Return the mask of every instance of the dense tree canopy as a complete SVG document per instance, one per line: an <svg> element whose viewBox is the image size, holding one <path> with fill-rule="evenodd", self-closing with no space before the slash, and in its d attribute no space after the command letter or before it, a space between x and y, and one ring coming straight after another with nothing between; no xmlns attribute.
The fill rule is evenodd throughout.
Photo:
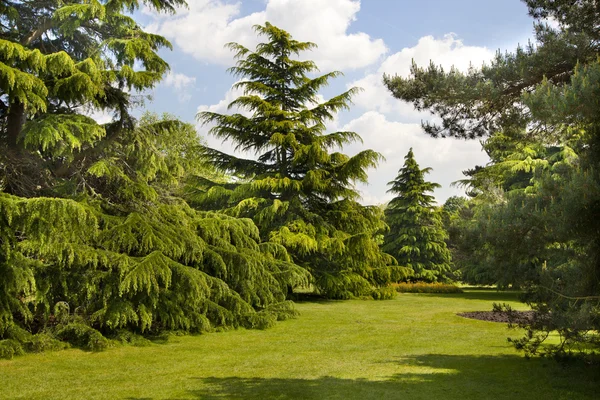
<svg viewBox="0 0 600 400"><path fill-rule="evenodd" d="M396 195L389 203L385 210L385 219L390 228L384 239L383 250L394 256L399 264L411 268L414 272L414 276L410 279L430 281L444 280L450 271L451 257L444 240L447 235L442 225L441 215L434 204L434 198L429 193L440 185L425 181L425 175L432 169L428 168L420 169L415 159L411 148L405 157L405 162L396 179L390 182L391 188L387 191Z"/></svg>
<svg viewBox="0 0 600 400"><path fill-rule="evenodd" d="M0 123L2 127L0 169L0 185L13 194L36 195L60 180L72 177L81 166L81 162L97 156L99 149L95 144L101 137L108 143L119 135L123 128L133 128L133 121L128 108L135 99L135 93L153 87L168 69L168 64L156 53L162 48L170 48L170 43L160 36L144 32L134 19L124 14L137 8L141 2L129 0L49 1L3 1L1 5L0 80ZM100 126L85 114L86 109L98 109L115 114L115 122L108 126ZM160 11L173 11L175 5L185 4L184 0L154 0L144 2Z"/></svg>
<svg viewBox="0 0 600 400"><path fill-rule="evenodd" d="M378 207L364 207L357 202L359 195L352 183L367 181L366 168L376 166L381 156L371 150L365 150L351 157L331 150L361 138L354 132L325 133L325 125L339 109L347 108L356 87L321 103L317 99L317 91L340 73L333 72L311 78L307 75L318 69L313 62L296 59L302 52L316 46L311 43L296 41L286 32L268 23L254 29L268 40L258 45L254 52L234 42L228 46L237 53L238 62L231 72L244 79L235 85L245 93L229 105L247 111L250 115L239 113L228 115L209 112L200 113L198 117L202 122L214 124L210 132L218 137L231 140L239 150L256 152L256 159L243 159L210 149L206 150L215 165L241 178L237 184L222 185L206 181L199 183L199 190L193 198L197 206L225 209L229 215L252 218L259 227L263 239L283 245L292 255L294 261L312 274L316 288L325 296L339 298L367 295L380 296L377 288L405 276L407 269L391 265L394 259L379 250L378 236L385 227Z"/></svg>
<svg viewBox="0 0 600 400"><path fill-rule="evenodd" d="M600 296L600 216L599 135L600 121L597 104L600 87L598 35L598 2L590 0L526 0L530 13L535 18L552 18L560 24L556 30L539 19L536 28L536 43L509 53L498 53L491 64L462 73L453 69L448 72L432 64L426 69L414 65L410 78L385 76L385 82L393 95L441 117L441 124L425 124L425 128L432 136L487 137L484 146L491 158L491 164L468 171L465 183L474 197L463 215L467 218L459 222L458 249L462 248L463 278L475 282L528 287L526 298L539 314L528 326L528 335L514 343L533 354L551 331L558 330L561 339L559 345L544 348L558 353L577 348L587 350L598 347Z"/></svg>
<svg viewBox="0 0 600 400"><path fill-rule="evenodd" d="M37 351L67 342L93 350L108 346L108 336L132 341L132 334L156 334L165 330L203 331L240 326L263 328L296 313L286 298L288 287L308 284L308 273L294 264L282 245L261 242L258 229L251 220L192 209L180 196L188 176L215 176L215 171L208 167L194 126L170 118L146 115L136 121L128 109L139 92L157 83L169 66L157 55L158 48L171 46L164 38L144 32L125 12L136 10L138 1L84 1L4 1L0 3L2 37L0 44L0 233L0 357L9 357L24 350ZM102 126L84 114L89 107L114 112L113 122ZM183 2L152 0L145 3L167 12Z"/></svg>

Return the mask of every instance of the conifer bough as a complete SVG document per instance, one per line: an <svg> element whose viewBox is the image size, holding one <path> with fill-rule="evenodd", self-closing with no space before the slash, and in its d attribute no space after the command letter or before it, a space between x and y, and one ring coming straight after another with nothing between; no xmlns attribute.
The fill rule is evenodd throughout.
<svg viewBox="0 0 600 400"><path fill-rule="evenodd" d="M318 91L341 72L332 72L312 78L307 75L318 70L314 62L297 59L302 53L315 47L313 43L296 41L285 31L267 23L255 27L256 32L267 39L253 51L237 43L227 45L236 53L237 63L229 72L243 79L233 87L243 90L243 95L232 102L229 107L245 111L232 114L202 112L197 116L201 122L212 125L211 133L219 138L232 141L238 150L255 152L256 159L243 159L212 149L205 150L214 165L240 178L238 183L226 185L203 180L190 193L190 200L197 206L223 210L229 215L252 218L259 228L262 239L282 245L289 251L294 262L310 272L317 291L328 298L345 298L356 296L386 297L388 283L403 279L410 273L409 269L397 266L393 258L379 249L382 233L386 228L378 207L363 206L357 202L359 195L354 186L354 182L367 182L367 168L374 168L383 156L371 150L365 150L351 157L332 150L361 139L355 132L325 133L326 124L339 110L348 108L352 97L358 89L354 88L319 104Z"/></svg>
<svg viewBox="0 0 600 400"><path fill-rule="evenodd" d="M308 285L308 272L293 263L284 247L276 243L261 243L257 228L251 220L192 209L181 197L181 188L189 175L215 177L201 153L201 145L193 126L167 117L147 115L136 121L128 112L136 91L152 87L169 67L156 53L160 47L170 47L164 38L146 33L123 11L132 11L140 5L136 0L84 1L6 1L0 2L2 36L0 50L0 359L25 352L64 347L66 343L96 351L111 345L110 337L125 341L143 341L139 335L155 335L168 330L199 332L241 326L263 329L276 321L296 315L292 304L285 299L289 287ZM88 106L114 112L113 122L101 126L81 112ZM153 0L145 3L167 11L184 2Z"/></svg>
<svg viewBox="0 0 600 400"><path fill-rule="evenodd" d="M411 268L415 271L412 279L432 282L447 279L451 269L451 256L445 242L447 234L442 224L441 215L434 205L434 197L428 193L441 185L425 181L425 175L430 172L431 168L420 169L415 159L412 147L405 157L405 162L396 179L388 183L392 187L387 191L396 195L389 203L385 210L385 219L390 228L389 232L385 236L383 249L394 256L400 264Z"/></svg>

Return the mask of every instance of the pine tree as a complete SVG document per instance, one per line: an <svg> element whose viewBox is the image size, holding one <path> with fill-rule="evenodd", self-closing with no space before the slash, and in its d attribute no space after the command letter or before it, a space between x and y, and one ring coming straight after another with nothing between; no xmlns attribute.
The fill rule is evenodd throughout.
<svg viewBox="0 0 600 400"><path fill-rule="evenodd" d="M246 179L234 184L224 185L203 181L193 199L198 206L225 210L229 215L251 217L259 227L262 239L282 245L292 254L293 260L311 273L317 290L327 297L343 298L373 294L375 289L406 274L406 270L390 265L393 259L380 251L377 240L379 231L384 228L379 209L360 205L354 182L366 182L366 169L376 165L382 156L371 150L365 150L352 157L330 150L361 139L355 132L325 133L325 125L338 110L347 108L356 87L319 104L317 97L319 89L341 73L333 72L312 78L307 75L318 69L313 62L297 60L295 56L314 47L312 43L296 41L285 31L268 23L255 27L256 31L267 38L267 42L259 44L254 52L234 42L228 45L236 54L238 62L230 71L236 76L247 78L234 86L244 90L244 95L233 101L229 107L238 107L251 112L250 117L240 114L226 115L204 111L197 116L201 122L215 124L211 131L217 137L233 141L238 149L255 151L257 160L242 159L211 149L206 150L215 166Z"/></svg>
<svg viewBox="0 0 600 400"><path fill-rule="evenodd" d="M411 268L415 271L412 279L432 282L445 279L451 268L451 257L445 242L447 235L443 227L440 213L434 205L434 198L427 193L441 185L425 181L425 175L432 169L428 168L420 169L415 159L412 148L405 157L405 162L396 179L388 183L392 187L387 191L398 196L390 201L385 211L385 217L390 229L385 238L383 249L394 256L400 265Z"/></svg>
<svg viewBox="0 0 600 400"><path fill-rule="evenodd" d="M85 176L87 194L73 199L45 198L22 198L0 192L0 293L0 355L8 348L34 350L37 342L55 346L57 338L85 348L98 350L108 345L107 338L128 330L142 335L171 329L198 332L231 327L266 328L275 322L295 315L293 305L286 301L287 287L308 284L307 272L292 263L284 248L273 243L261 243L256 226L249 219L240 219L213 212L195 211L176 195L182 182L181 172L187 168L197 171L202 167L193 150L201 148L192 125L186 124L163 135L157 128L162 121L153 116L143 117L135 132L120 135L124 142L114 142L106 146L102 160L93 164Z"/></svg>
<svg viewBox="0 0 600 400"><path fill-rule="evenodd" d="M526 324L527 335L515 345L531 354L539 350L563 353L579 348L588 354L598 349L598 300L600 296L600 244L598 240L600 206L600 116L597 105L600 88L600 32L598 28L598 2L593 0L524 0L531 16L535 18L536 42L511 52L499 53L491 63L462 73L454 69L447 71L432 64L427 69L414 65L409 78L385 76L385 83L395 97L413 103L419 110L427 110L441 118L441 123L424 123L426 131L433 136L452 136L465 138L488 137L487 145L492 151L492 164L470 170L468 183L476 196L473 219L464 225L465 248L473 253L466 278L481 281L527 286L526 296L539 317ZM559 331L560 345L539 345L554 331ZM490 183L496 188L494 197L486 194ZM543 18L551 18L559 24L555 27L549 26Z"/></svg>

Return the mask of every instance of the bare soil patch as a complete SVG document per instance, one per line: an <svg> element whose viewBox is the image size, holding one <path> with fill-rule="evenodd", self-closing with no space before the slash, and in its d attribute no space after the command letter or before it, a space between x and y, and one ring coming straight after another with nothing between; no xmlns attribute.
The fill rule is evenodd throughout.
<svg viewBox="0 0 600 400"><path fill-rule="evenodd" d="M462 317L492 322L509 323L515 323L528 322L532 320L534 316L534 311L513 311L509 312L501 311L475 311L471 312L456 313L457 315Z"/></svg>

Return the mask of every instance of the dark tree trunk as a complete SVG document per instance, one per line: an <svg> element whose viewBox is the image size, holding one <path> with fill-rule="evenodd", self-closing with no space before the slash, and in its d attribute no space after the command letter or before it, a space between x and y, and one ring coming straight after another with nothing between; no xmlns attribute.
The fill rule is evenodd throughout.
<svg viewBox="0 0 600 400"><path fill-rule="evenodd" d="M7 116L7 144L9 148L13 149L17 149L17 141L19 136L21 132L26 119L25 107L23 103L16 101L12 105L11 103Z"/></svg>

